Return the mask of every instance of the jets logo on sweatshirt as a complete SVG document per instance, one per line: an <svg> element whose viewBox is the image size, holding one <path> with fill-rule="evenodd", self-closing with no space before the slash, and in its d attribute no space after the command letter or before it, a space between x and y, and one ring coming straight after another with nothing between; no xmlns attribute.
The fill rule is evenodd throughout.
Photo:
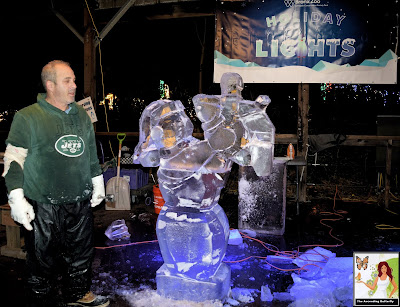
<svg viewBox="0 0 400 307"><path fill-rule="evenodd" d="M82 138L76 135L64 135L57 140L55 144L55 149L61 154L68 157L77 157L83 154L85 147L84 142Z"/></svg>

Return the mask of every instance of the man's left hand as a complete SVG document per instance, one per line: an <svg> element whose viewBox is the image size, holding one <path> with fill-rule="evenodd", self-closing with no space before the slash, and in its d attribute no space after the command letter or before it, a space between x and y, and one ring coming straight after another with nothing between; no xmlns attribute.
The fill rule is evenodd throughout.
<svg viewBox="0 0 400 307"><path fill-rule="evenodd" d="M103 175L100 175L92 178L93 189L91 201L91 207L94 207L98 205L102 202L105 197L105 191L104 180Z"/></svg>

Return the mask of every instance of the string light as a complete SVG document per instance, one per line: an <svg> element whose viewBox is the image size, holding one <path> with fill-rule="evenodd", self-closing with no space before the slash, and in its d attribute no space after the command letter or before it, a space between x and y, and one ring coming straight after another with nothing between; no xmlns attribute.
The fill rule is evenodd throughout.
<svg viewBox="0 0 400 307"><path fill-rule="evenodd" d="M170 97L170 93L169 86L162 80L160 80L159 91L160 91L160 95L161 99L169 99Z"/></svg>
<svg viewBox="0 0 400 307"><path fill-rule="evenodd" d="M115 94L110 93L104 97L106 98L100 102L99 105L105 105L105 101L108 100L108 105L107 103L109 110L113 110L114 106L115 105L114 100L117 99L117 96L113 95Z"/></svg>
<svg viewBox="0 0 400 307"><path fill-rule="evenodd" d="M364 84L337 84L333 85L328 83L321 83L320 88L321 98L323 102L327 102L329 99L333 102L340 100L342 95L346 95L347 99L351 99L355 101L360 101L361 98L364 102L373 103L378 106L389 107L400 106L400 90L396 89L376 89L374 85Z"/></svg>

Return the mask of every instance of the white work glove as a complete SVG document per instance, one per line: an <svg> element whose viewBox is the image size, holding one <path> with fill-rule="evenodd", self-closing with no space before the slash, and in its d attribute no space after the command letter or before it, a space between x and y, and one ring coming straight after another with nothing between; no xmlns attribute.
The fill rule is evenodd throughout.
<svg viewBox="0 0 400 307"><path fill-rule="evenodd" d="M103 175L100 175L92 178L93 189L91 201L91 207L94 207L98 205L102 202L105 197L105 191L104 180Z"/></svg>
<svg viewBox="0 0 400 307"><path fill-rule="evenodd" d="M9 193L8 200L9 204L11 208L11 216L13 220L23 225L26 229L30 231L33 229L30 223L35 218L35 214L32 205L28 203L28 202L24 196L23 188L18 188L13 190Z"/></svg>

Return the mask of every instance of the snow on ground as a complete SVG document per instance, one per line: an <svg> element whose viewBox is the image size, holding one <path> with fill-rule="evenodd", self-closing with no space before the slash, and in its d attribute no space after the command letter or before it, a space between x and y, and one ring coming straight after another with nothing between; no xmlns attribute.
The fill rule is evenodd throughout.
<svg viewBox="0 0 400 307"><path fill-rule="evenodd" d="M199 303L184 300L180 301L169 299L161 296L157 294L157 291L149 288L138 291L132 291L131 293L121 294L129 304L133 307L158 307L162 306L175 307L223 307L222 301L207 301Z"/></svg>

